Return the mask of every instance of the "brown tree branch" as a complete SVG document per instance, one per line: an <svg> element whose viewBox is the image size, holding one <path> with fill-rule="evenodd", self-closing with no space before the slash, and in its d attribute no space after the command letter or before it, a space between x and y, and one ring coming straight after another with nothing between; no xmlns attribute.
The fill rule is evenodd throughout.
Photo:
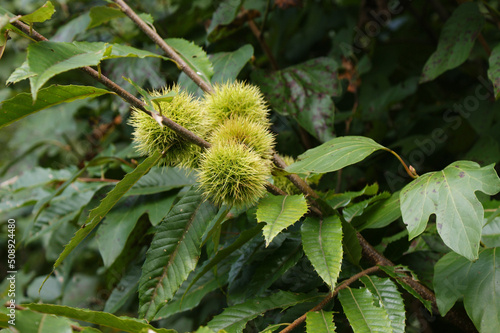
<svg viewBox="0 0 500 333"><path fill-rule="evenodd" d="M135 107L155 118L159 116L158 114L154 114L150 111L146 109L147 105L133 95L128 92L105 76L99 73L91 67L86 66L80 69L82 70L104 85L123 99L130 104ZM210 144L190 131L168 118L162 115L161 116L162 123L180 135L188 141L205 148L210 147ZM29 35L38 41L47 41L49 40L27 25L19 21L17 21L12 23L12 24L25 33Z"/></svg>
<svg viewBox="0 0 500 333"><path fill-rule="evenodd" d="M336 287L334 291L329 293L320 303L298 318L284 329L279 332L282 333L286 333L290 332L306 320L307 313L321 310L325 306L338 294L340 290L347 288L348 286L362 277L368 275L377 271L380 269L379 266L373 266L358 273L343 281L340 285Z"/></svg>
<svg viewBox="0 0 500 333"><path fill-rule="evenodd" d="M173 48L168 45L158 34L155 30L154 30L141 19L123 0L113 0L119 7L138 27L162 49L170 58L176 62L178 67L201 88L204 92L212 93L213 89L210 84L203 80L200 75L191 68L186 63Z"/></svg>

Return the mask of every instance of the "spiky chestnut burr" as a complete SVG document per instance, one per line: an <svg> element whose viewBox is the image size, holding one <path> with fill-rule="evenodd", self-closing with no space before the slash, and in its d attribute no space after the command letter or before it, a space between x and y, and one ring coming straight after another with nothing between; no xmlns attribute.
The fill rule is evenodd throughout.
<svg viewBox="0 0 500 333"><path fill-rule="evenodd" d="M231 140L224 142L219 141L212 144L211 148L207 150L202 154L198 176L198 180L201 186L204 191L204 195L218 205L225 203L232 206L240 207L255 204L266 192L265 186L267 179L270 175L271 167L270 161L262 159L260 155L245 145Z"/></svg>
<svg viewBox="0 0 500 333"><path fill-rule="evenodd" d="M164 154L163 164L172 166L191 167L196 167L201 153L201 148L187 141L174 131L165 126L162 126L150 116L133 107L133 112L129 121L134 128L133 139L139 152L144 155L149 155L158 150ZM193 96L184 91L180 90L179 86L175 85L170 88L165 88L161 91L152 91L151 96L155 97L162 96L170 92L176 92L171 101L159 101L154 103L156 111L169 118L180 125L186 128L198 136L203 137L207 134L210 126L207 116L198 99L193 98Z"/></svg>
<svg viewBox="0 0 500 333"><path fill-rule="evenodd" d="M214 92L204 94L204 106L210 118L215 126L222 123L227 119L237 117L246 118L258 123L268 125L269 121L267 118L269 110L263 96L258 87L241 82L237 82L223 84L214 86Z"/></svg>
<svg viewBox="0 0 500 333"><path fill-rule="evenodd" d="M266 125L253 121L247 118L238 116L225 120L223 124L214 130L209 138L209 142L214 143L222 143L232 141L243 144L254 151L264 159L268 160L272 158L274 143L274 136L268 130Z"/></svg>

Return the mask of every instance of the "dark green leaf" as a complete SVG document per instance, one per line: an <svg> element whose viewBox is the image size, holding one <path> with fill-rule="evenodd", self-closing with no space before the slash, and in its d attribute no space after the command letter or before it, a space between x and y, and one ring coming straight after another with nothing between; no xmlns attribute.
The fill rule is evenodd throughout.
<svg viewBox="0 0 500 333"><path fill-rule="evenodd" d="M86 29L91 29L95 27L103 24L113 19L121 17L127 17L120 9L106 6L96 6L91 8L89 15L91 20Z"/></svg>
<svg viewBox="0 0 500 333"><path fill-rule="evenodd" d="M288 166L285 170L291 173L324 173L336 171L345 167L361 161L374 152L381 149L387 149L368 137L354 136L347 136L335 138L317 147L310 149L303 154L299 156L298 161Z"/></svg>
<svg viewBox="0 0 500 333"><path fill-rule="evenodd" d="M478 8L477 4L473 2L467 2L460 5L446 22L441 32L437 49L426 62L420 80L421 83L433 80L446 71L457 67L467 60L476 38L481 30L484 23L484 19Z"/></svg>
<svg viewBox="0 0 500 333"><path fill-rule="evenodd" d="M160 328L155 328L141 320L134 318L122 316L118 317L106 312L87 310L89 309L82 309L50 304L32 304L23 305L26 307L34 311L66 317L78 320L100 325L122 331L134 333L141 332L144 330L150 330L156 333L176 333L175 330Z"/></svg>
<svg viewBox="0 0 500 333"><path fill-rule="evenodd" d="M263 224L259 224L254 227L250 229L243 231L239 237L231 244L221 249L217 253L208 263L204 265L202 270L194 277L190 284L186 289L185 293L187 293L195 283L214 267L223 260L228 257L237 250L260 233L261 229L263 228Z"/></svg>
<svg viewBox="0 0 500 333"><path fill-rule="evenodd" d="M84 207L87 205L97 191L108 184L104 183L77 183L67 189L58 197L51 201L49 206L45 209L37 216L33 225L30 229L26 236L28 243L37 239L51 230L59 228L62 224L70 222L79 216Z"/></svg>
<svg viewBox="0 0 500 333"><path fill-rule="evenodd" d="M211 270L206 271L204 266L200 266L195 269L177 291L173 299L159 310L154 320L157 320L168 317L174 314L192 309L200 304L205 296L212 291L223 286L227 283L230 266L229 263L225 263L217 266L216 274ZM194 281L198 276L202 277ZM202 270L207 272L201 274Z"/></svg>
<svg viewBox="0 0 500 333"><path fill-rule="evenodd" d="M489 58L489 68L487 72L488 76L488 77L493 84L495 92L495 97L497 100L500 96L500 45L497 45L492 51L492 52Z"/></svg>
<svg viewBox="0 0 500 333"><path fill-rule="evenodd" d="M210 81L214 73L212 65L205 51L200 47L192 42L179 38L169 38L164 41L175 50L188 65L191 69L197 73L206 83L210 84Z"/></svg>
<svg viewBox="0 0 500 333"><path fill-rule="evenodd" d="M66 246L55 263L53 268L56 269L62 262L90 233L102 220L120 199L140 178L150 170L152 166L156 165L162 156L159 151L145 160L132 171L125 176L108 194L101 202L99 206L91 211L87 219L82 228L78 230L74 236Z"/></svg>
<svg viewBox="0 0 500 333"><path fill-rule="evenodd" d="M356 216L350 223L359 231L366 229L373 229L385 227L397 219L401 216L400 201L399 191L392 194L391 197L377 202L367 207L361 216Z"/></svg>
<svg viewBox="0 0 500 333"><path fill-rule="evenodd" d="M252 57L254 52L253 48L249 43L232 52L223 52L210 55L208 56L213 65L214 70L214 74L211 79L211 84L218 83L234 82L241 70ZM203 93L199 87L188 76L183 73L181 73L178 81L180 85L190 92L201 96Z"/></svg>
<svg viewBox="0 0 500 333"><path fill-rule="evenodd" d="M134 264L130 269L120 280L116 286L111 293L109 297L106 301L103 312L116 313L125 303L129 298L136 295L140 277L141 275L141 265Z"/></svg>
<svg viewBox="0 0 500 333"><path fill-rule="evenodd" d="M195 268L201 252L200 248L203 236L210 222L216 214L217 210L210 202L206 201L197 187L193 187L172 209L160 225L147 253L139 286L139 297L140 301L139 316L151 321L158 311L166 302L172 298L179 287L187 278L190 272Z"/></svg>
<svg viewBox="0 0 500 333"><path fill-rule="evenodd" d="M112 210L107 213L105 218L101 225L97 231L95 236L101 256L103 260L104 266L109 268L122 251L130 234L131 233L140 217L145 213L147 209L146 205L142 205L142 203L137 196L127 197L115 206Z"/></svg>
<svg viewBox="0 0 500 333"><path fill-rule="evenodd" d="M303 257L302 244L298 241L287 239L283 243L278 249L268 256L266 258L264 262L259 265L254 274L246 289L246 293L249 299L250 298L260 295L286 272L292 267Z"/></svg>
<svg viewBox="0 0 500 333"><path fill-rule="evenodd" d="M335 107L331 96L340 96L341 90L337 71L338 65L332 58L316 58L295 66L290 67L280 71L272 72L257 71L253 73L253 79L259 83L262 91L268 99L273 109L282 114L291 116L305 129L312 135L324 142L333 138L335 133L334 124L334 117Z"/></svg>
<svg viewBox="0 0 500 333"><path fill-rule="evenodd" d="M384 308L375 306L373 295L367 288L356 289L348 288L340 290L339 295L340 302L352 328L355 333L372 333L374 332L389 333L393 332L387 312Z"/></svg>
<svg viewBox="0 0 500 333"><path fill-rule="evenodd" d="M126 195L137 195L152 194L192 185L196 182L195 176L192 171L190 172L184 169L173 167L154 167L150 172L139 180L130 190Z"/></svg>
<svg viewBox="0 0 500 333"><path fill-rule="evenodd" d="M266 246L268 246L276 235L286 228L298 221L308 210L307 201L303 195L279 195L281 196L268 195L259 202L257 209L257 221L261 223L265 222L266 224L263 229L263 233L266 240Z"/></svg>
<svg viewBox="0 0 500 333"><path fill-rule="evenodd" d="M338 276L339 276L343 253L342 246L342 224L338 216L334 215L323 219L311 218L307 218L303 223L301 231L304 251L315 269L331 290L335 289Z"/></svg>
<svg viewBox="0 0 500 333"><path fill-rule="evenodd" d="M476 197L475 192L480 191L494 196L500 190L500 181L494 169L494 164L482 168L476 163L468 161L458 161L451 164L439 172L430 172L419 177L403 188L400 194L402 216L409 232L409 238L413 239L425 230L430 215L435 213L438 232L446 245L456 252L471 260L477 259L484 214L483 206Z"/></svg>
<svg viewBox="0 0 500 333"><path fill-rule="evenodd" d="M347 222L351 222L354 217L362 215L365 209L371 204L378 201L389 198L390 194L387 192L383 192L379 194L371 197L371 198L355 203L343 209L343 215Z"/></svg>
<svg viewBox="0 0 500 333"><path fill-rule="evenodd" d="M100 96L112 92L103 89L87 86L78 86L72 85L64 86L55 85L42 89L38 93L38 98L35 103L33 103L31 94L25 93L21 93L10 99L3 101L0 105L0 128L1 128L31 114L61 103L66 103L81 99Z"/></svg>
<svg viewBox="0 0 500 333"><path fill-rule="evenodd" d="M254 53L254 50L251 44L246 44L237 50L233 52L223 52L214 54L210 56L210 59L213 64L214 70L214 74L211 80L212 83L222 83L231 82L235 80L240 72L248 61L250 60Z"/></svg>
<svg viewBox="0 0 500 333"><path fill-rule="evenodd" d="M231 33L221 27L230 24L235 18L239 11L242 4L242 0L223 0L219 5L216 11L214 13L210 25L207 30L207 37L208 41L213 42Z"/></svg>
<svg viewBox="0 0 500 333"><path fill-rule="evenodd" d="M362 253L362 249L357 236L357 233L353 226L342 218L342 224L343 240L342 238L343 251L347 259L354 265L358 265L361 258Z"/></svg>
<svg viewBox="0 0 500 333"><path fill-rule="evenodd" d="M334 209L341 208L339 207L344 207L350 204L352 200L363 195L375 195L378 191L379 187L377 183L373 183L375 184L365 186L362 191L350 192L336 193L328 194L325 199L328 204Z"/></svg>
<svg viewBox="0 0 500 333"><path fill-rule="evenodd" d="M474 323L478 331L486 333L496 333L500 325L500 319L499 315L500 311L500 260L496 256L497 247L490 249L485 249L480 253L477 261L471 262L464 258L452 252L447 254L439 260L435 267L434 286L436 293L436 299L439 310L443 316L448 312L458 299L463 298L466 311Z"/></svg>
<svg viewBox="0 0 500 333"><path fill-rule="evenodd" d="M249 321L270 310L278 308L284 309L303 302L309 302L320 299L318 296L303 294L295 294L290 292L280 291L268 297L256 297L243 303L226 308L222 313L216 316L208 323L208 327L216 332L219 330L224 330L230 333L241 333Z"/></svg>

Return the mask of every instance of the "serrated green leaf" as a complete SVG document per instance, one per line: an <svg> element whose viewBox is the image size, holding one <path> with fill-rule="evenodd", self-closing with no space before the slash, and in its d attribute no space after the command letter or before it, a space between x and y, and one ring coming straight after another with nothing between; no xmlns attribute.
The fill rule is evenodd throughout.
<svg viewBox="0 0 500 333"><path fill-rule="evenodd" d="M26 234L26 241L29 243L37 239L53 229L60 227L60 225L71 221L78 217L83 209L89 202L97 191L108 184L104 183L79 183L65 190L63 194L51 201L49 206L40 213L35 220L34 224Z"/></svg>
<svg viewBox="0 0 500 333"><path fill-rule="evenodd" d="M267 257L263 263L259 265L255 272L246 289L246 295L250 298L260 295L277 280L289 269L297 264L297 263L303 256L302 246L301 242L294 240L286 239L280 247Z"/></svg>
<svg viewBox="0 0 500 333"><path fill-rule="evenodd" d="M104 43L95 44L89 43L86 48L80 48L77 44L52 42L46 41L30 44L28 47L27 59L30 72L37 74L29 77L31 90L33 101L36 101L39 89L52 77L58 74L69 70L86 66L95 66L100 62L104 55L106 48Z"/></svg>
<svg viewBox="0 0 500 333"><path fill-rule="evenodd" d="M19 82L35 75L37 74L33 72L30 69L27 61L24 61L22 65L16 68L14 72L10 75L6 82L6 85Z"/></svg>
<svg viewBox="0 0 500 333"><path fill-rule="evenodd" d="M200 255L202 238L210 222L217 213L216 207L205 199L197 187L192 187L172 209L160 225L147 253L139 286L139 297L140 303L139 316L151 321L158 311L166 302L172 298L179 287L187 278L189 274L195 267Z"/></svg>
<svg viewBox="0 0 500 333"><path fill-rule="evenodd" d="M153 167L150 172L139 180L130 190L126 195L139 195L152 194L171 190L177 188L193 185L196 183L196 178L192 171L175 167Z"/></svg>
<svg viewBox="0 0 500 333"><path fill-rule="evenodd" d="M249 43L232 52L225 52L217 53L208 56L213 66L214 74L211 79L211 84L220 83L233 82L237 77L240 72L253 55L254 51L253 47ZM199 96L203 94L202 90L198 87L196 83L189 78L183 71L179 77L178 81L180 85L190 92Z"/></svg>
<svg viewBox="0 0 500 333"><path fill-rule="evenodd" d="M325 201L334 209L344 207L350 204L352 200L363 195L375 195L378 191L379 187L377 183L370 185L366 185L361 191L327 194Z"/></svg>
<svg viewBox="0 0 500 333"><path fill-rule="evenodd" d="M432 304L430 301L426 300L416 291L409 284L405 283L402 278L406 278L408 276L404 273L410 273L414 280L418 281L418 279L414 273L407 267L402 265L396 266L379 266L382 271L383 271L392 278L402 287L422 303L431 314L432 312Z"/></svg>
<svg viewBox="0 0 500 333"><path fill-rule="evenodd" d="M390 198L385 199L375 203L366 208L361 216L356 216L350 223L359 231L366 229L375 229L384 227L401 217L400 200L400 193L399 191L392 194Z"/></svg>
<svg viewBox="0 0 500 333"><path fill-rule="evenodd" d="M451 252L442 257L435 266L434 283L437 304L440 312L443 316L448 312L458 299L463 298L465 308L469 316L472 320L478 331L486 333L497 333L500 326L500 260L496 257L498 248L485 249L480 253L477 261L471 262L455 253Z"/></svg>
<svg viewBox="0 0 500 333"><path fill-rule="evenodd" d="M49 1L48 0L45 4L34 12L30 14L21 16L20 20L26 23L38 23L43 22L51 18L55 11L53 4Z"/></svg>
<svg viewBox="0 0 500 333"><path fill-rule="evenodd" d="M33 333L51 333L55 332L68 333L72 333L73 331L71 327L72 322L66 318L57 317L52 315L25 310L26 311L16 311L16 318L15 323L16 323L14 332Z"/></svg>
<svg viewBox="0 0 500 333"><path fill-rule="evenodd" d="M228 27L224 27L232 22L235 18L239 11L242 4L242 0L223 0L218 7L214 13L209 26L207 30L207 39L209 42L213 42L232 33L235 29L231 29Z"/></svg>
<svg viewBox="0 0 500 333"><path fill-rule="evenodd" d="M56 75L70 70L87 66L96 66L104 59L109 59L121 57L153 57L164 58L163 56L124 45L116 44L110 44L102 42L74 42L70 43L60 42L44 41L32 44L28 48L27 60L30 72L37 74L29 77L32 95L34 102L37 98L38 90L51 78Z"/></svg>
<svg viewBox="0 0 500 333"><path fill-rule="evenodd" d="M127 273L121 278L119 282L116 286L112 291L110 295L106 301L103 312L116 313L125 303L128 299L134 295L136 295L140 277L141 275L141 265L133 264Z"/></svg>
<svg viewBox="0 0 500 333"><path fill-rule="evenodd" d="M30 303L31 304L22 305L34 311L61 316L100 325L122 331L134 333L139 332L144 332L141 330L149 330L156 333L176 333L175 330L160 328L155 328L145 322L135 318L122 316L118 317L109 313L98 311L94 311L86 309L74 308L66 306L47 304L38 304Z"/></svg>
<svg viewBox="0 0 500 333"><path fill-rule="evenodd" d="M109 268L122 251L130 234L131 233L140 217L147 211L147 207L140 202L138 197L132 196L123 199L117 204L107 213L105 218L96 233L95 238L105 267Z"/></svg>
<svg viewBox="0 0 500 333"><path fill-rule="evenodd" d="M500 181L492 165L481 168L477 163L469 161L458 161L451 164L441 171L424 174L404 187L400 194L402 216L409 232L409 238L413 239L425 230L430 215L435 213L438 232L446 245L456 252L471 260L477 259L484 214L484 210L482 205L475 195L475 191L480 191L490 195L496 194L500 189Z"/></svg>
<svg viewBox="0 0 500 333"><path fill-rule="evenodd" d="M420 83L433 80L446 71L457 67L467 60L476 38L481 30L484 23L484 17L480 12L476 3L472 2L465 2L455 9L452 15L445 23L440 35L437 49L430 57L427 61L421 74Z"/></svg>
<svg viewBox="0 0 500 333"><path fill-rule="evenodd" d="M233 52L223 52L214 54L210 56L210 59L213 64L214 70L214 74L211 80L212 83L220 83L233 82L237 77L239 73L254 54L254 50L251 44L246 44L237 50Z"/></svg>
<svg viewBox="0 0 500 333"><path fill-rule="evenodd" d="M339 275L343 253L342 244L342 224L338 216L334 215L322 219L312 218L308 218L303 222L301 230L304 251L315 269L331 290L335 289L337 279Z"/></svg>
<svg viewBox="0 0 500 333"><path fill-rule="evenodd" d="M388 149L367 137L355 136L347 136L345 137L337 137L317 147L310 149L298 157L298 161L288 166L285 171L292 173L324 173L336 171L345 167L361 161L374 152L381 149Z"/></svg>
<svg viewBox="0 0 500 333"><path fill-rule="evenodd" d="M116 161L116 159L112 157L106 157L97 157L85 164L85 166L74 172L72 176L65 181L62 185L58 186L57 191L53 192L51 195L44 198L38 201L33 210L35 217L35 221L46 206L50 204L51 200L58 196L66 190L68 186L76 181L78 177L84 173L87 169L89 167L95 166L107 163Z"/></svg>
<svg viewBox="0 0 500 333"><path fill-rule="evenodd" d="M102 24L107 22L113 19L121 17L127 17L120 9L107 6L95 6L90 9L89 15L91 20L86 29L91 29Z"/></svg>
<svg viewBox="0 0 500 333"><path fill-rule="evenodd" d="M231 244L218 251L216 255L206 264L204 265L202 270L196 275L190 284L187 288L185 292L186 293L190 290L192 286L210 270L223 260L229 256L242 246L259 234L264 225L259 224L254 227L250 229L243 231L239 237Z"/></svg>
<svg viewBox="0 0 500 333"><path fill-rule="evenodd" d="M197 73L206 83L210 84L210 81L214 73L212 65L205 51L199 46L191 42L181 38L169 38L164 41L175 50L188 65L191 69Z"/></svg>
<svg viewBox="0 0 500 333"><path fill-rule="evenodd" d="M339 299L345 313L354 332L355 333L362 333L366 332L370 333L377 332L388 333L393 332L388 315L385 309L374 305L374 299L372 293L367 288L353 289L349 287L339 291Z"/></svg>
<svg viewBox="0 0 500 333"><path fill-rule="evenodd" d="M229 333L241 333L249 321L270 310L279 308L284 309L305 302L310 302L315 300L319 300L319 296L304 294L296 294L284 291L280 291L267 297L256 297L245 302L227 308L220 314L216 316L209 322L207 326L214 331L225 330Z"/></svg>
<svg viewBox="0 0 500 333"><path fill-rule="evenodd" d="M101 202L98 207L92 210L84 224L76 233L69 243L65 246L64 250L56 261L53 268L55 270L62 262L90 233L102 220L111 209L129 189L161 159L162 155L158 152L157 152L146 159L131 172L126 175L107 195Z"/></svg>
<svg viewBox="0 0 500 333"><path fill-rule="evenodd" d="M342 89L338 76L338 64L334 59L327 57L319 57L279 71L272 72L260 70L252 72L252 79L257 82L270 103L273 109L281 114L293 117L309 133L323 142L330 140L335 136L334 119L335 115L333 111L335 107L332 96L340 96Z"/></svg>
<svg viewBox="0 0 500 333"><path fill-rule="evenodd" d="M26 171L7 182L6 181L2 187L15 192L28 188L32 188L45 185L51 183L62 181L66 180L71 177L71 171L66 169L57 170L53 169L38 167Z"/></svg>
<svg viewBox="0 0 500 333"><path fill-rule="evenodd" d="M198 266L190 275L186 281L181 286L174 295L173 299L160 309L156 315L154 320L159 320L184 311L190 310L199 305L205 296L212 291L223 286L227 283L229 271L231 266L229 261L217 266L216 275L214 270L206 270L206 265ZM202 271L206 271L205 273L201 274ZM202 278L195 279L200 276Z"/></svg>
<svg viewBox="0 0 500 333"><path fill-rule="evenodd" d="M306 333L332 333L336 332L336 328L333 319L333 312L331 312L320 310L321 311L308 312L306 318Z"/></svg>
<svg viewBox="0 0 500 333"><path fill-rule="evenodd" d="M343 251L347 259L354 265L358 265L362 255L362 249L357 236L357 233L353 226L342 218L342 229L343 237L342 241Z"/></svg>
<svg viewBox="0 0 500 333"><path fill-rule="evenodd" d="M266 240L266 247L270 244L274 237L280 233L284 229L295 223L307 212L308 208L307 201L303 195L283 195L277 196L269 195L260 201L257 207L257 219L258 223L265 222L266 224L263 229L263 233Z"/></svg>
<svg viewBox="0 0 500 333"><path fill-rule="evenodd" d="M362 215L366 207L367 208L371 203L386 199L390 197L390 194L387 192L383 192L379 194L371 197L371 198L358 202L348 206L348 207L344 208L342 212L344 217L347 222L351 222L354 217Z"/></svg>
<svg viewBox="0 0 500 333"><path fill-rule="evenodd" d="M404 301L395 284L388 278L381 278L374 276L364 276L360 279L376 298L379 303L379 306L385 309L387 313L394 333L405 333L405 312Z"/></svg>
<svg viewBox="0 0 500 333"><path fill-rule="evenodd" d="M70 85L64 86L55 85L42 89L38 93L38 98L35 103L33 103L31 94L25 93L21 93L10 99L3 101L0 105L0 128L1 128L29 115L47 108L58 104L71 102L80 99L99 96L112 92L103 89L87 86L80 86Z"/></svg>

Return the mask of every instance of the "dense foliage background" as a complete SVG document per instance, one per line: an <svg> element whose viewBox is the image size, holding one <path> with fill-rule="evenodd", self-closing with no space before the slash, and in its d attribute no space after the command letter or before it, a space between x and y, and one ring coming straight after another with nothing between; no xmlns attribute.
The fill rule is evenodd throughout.
<svg viewBox="0 0 500 333"><path fill-rule="evenodd" d="M104 312L147 320L155 327L187 331L268 332L280 330L321 302L326 295L358 272L383 263L358 242L356 232L398 268L376 268L355 279L319 312L312 312L294 331L331 332L334 320L337 332L393 331L398 332L467 331L496 332L500 329L500 267L495 252L500 243L499 183L494 165L500 161L500 105L496 99L500 90L500 5L498 1L272 0L155 0L129 1L129 5L212 84L238 79L259 86L272 109L270 116L279 154L297 157L317 164L297 162L286 171L302 175L317 192L324 219L307 212L305 196L295 193L292 204L270 194L255 207L225 211L203 201L195 187L196 171L151 166L157 162L138 155L131 141L130 105L78 68L88 64L139 98L138 89L158 89L175 83L200 97L203 91L164 56L160 48L111 1L52 1L25 0L1 3L0 80L9 84L0 86L0 157L1 273L7 277L8 219L16 220L16 325L11 332L53 332L82 331L81 325L95 325L89 332L140 331L148 326L143 321L105 316ZM192 213L200 239L197 249L190 249L164 282L165 294L152 297L137 289L146 288L147 255L165 247L158 235L171 235L183 206L203 213ZM81 55L57 70L48 66L55 46L44 48L15 28L13 17L37 11L38 15L20 18L54 43L90 42L59 51L64 59ZM264 237L261 229L273 220L282 232ZM431 291L414 290L401 276L406 274ZM60 89L69 85L76 98L63 100ZM1 283L2 303L8 302L9 281ZM386 149L394 150L410 166L409 170ZM2 327L9 326L6 307L0 317ZM278 206L289 215L283 219L272 210ZM332 226L324 236L318 225ZM317 253L318 246L326 246L328 253ZM64 305L72 308L54 307L32 303ZM152 303L157 311L144 309Z"/></svg>

